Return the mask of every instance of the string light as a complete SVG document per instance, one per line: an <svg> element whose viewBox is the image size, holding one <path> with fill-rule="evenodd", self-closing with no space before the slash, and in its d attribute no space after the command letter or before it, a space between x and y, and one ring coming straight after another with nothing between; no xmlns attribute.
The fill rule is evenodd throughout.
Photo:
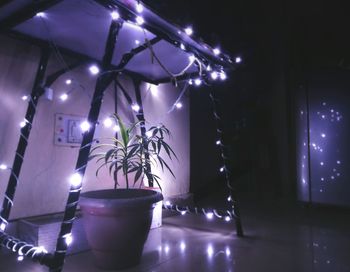
<svg viewBox="0 0 350 272"><path fill-rule="evenodd" d="M80 187L82 183L82 177L79 173L76 173L72 174L69 180L70 180L70 184L75 187Z"/></svg>
<svg viewBox="0 0 350 272"><path fill-rule="evenodd" d="M43 12L38 12L36 15L36 17L45 18L46 16L47 15Z"/></svg>
<svg viewBox="0 0 350 272"><path fill-rule="evenodd" d="M99 67L95 65L91 65L89 68L90 73L93 75L97 75L100 71Z"/></svg>
<svg viewBox="0 0 350 272"><path fill-rule="evenodd" d="M222 80L226 80L227 78L227 76L225 72L223 71L221 72L220 73L220 79Z"/></svg>
<svg viewBox="0 0 350 272"><path fill-rule="evenodd" d="M202 84L202 80L199 78L198 78L194 80L194 82L196 86L200 86Z"/></svg>
<svg viewBox="0 0 350 272"><path fill-rule="evenodd" d="M110 128L112 126L113 122L111 118L106 118L103 123L106 128Z"/></svg>
<svg viewBox="0 0 350 272"><path fill-rule="evenodd" d="M118 20L120 18L120 14L116 11L112 11L114 12L111 12L111 16L113 20Z"/></svg>
<svg viewBox="0 0 350 272"><path fill-rule="evenodd" d="M211 74L211 78L214 80L216 80L218 77L218 73L215 71L214 70Z"/></svg>
<svg viewBox="0 0 350 272"><path fill-rule="evenodd" d="M232 197L230 196L227 198L227 201L230 201L228 202L232 201Z"/></svg>
<svg viewBox="0 0 350 272"><path fill-rule="evenodd" d="M216 56L220 54L221 52L219 48L217 48L213 49L214 56L215 54Z"/></svg>
<svg viewBox="0 0 350 272"><path fill-rule="evenodd" d="M139 25L145 24L143 23L145 22L143 17L139 16L137 16L136 19L136 23Z"/></svg>
<svg viewBox="0 0 350 272"><path fill-rule="evenodd" d="M177 109L181 109L183 106L181 102L177 102L175 105L175 106Z"/></svg>
<svg viewBox="0 0 350 272"><path fill-rule="evenodd" d="M135 40L135 44L138 45L140 44L140 41L139 40Z"/></svg>
<svg viewBox="0 0 350 272"><path fill-rule="evenodd" d="M68 246L70 246L71 245L73 241L73 237L71 233L70 233L66 235L65 234L64 238L67 245Z"/></svg>
<svg viewBox="0 0 350 272"><path fill-rule="evenodd" d="M181 215L185 215L186 213L186 211L181 211Z"/></svg>
<svg viewBox="0 0 350 272"><path fill-rule="evenodd" d="M211 71L212 69L210 65L208 65L206 69L207 71Z"/></svg>
<svg viewBox="0 0 350 272"><path fill-rule="evenodd" d="M235 60L236 63L241 63L242 61L241 57L236 57Z"/></svg>
<svg viewBox="0 0 350 272"><path fill-rule="evenodd" d="M231 220L230 216L226 216L225 219L226 222L232 221Z"/></svg>
<svg viewBox="0 0 350 272"><path fill-rule="evenodd" d="M26 121L21 121L23 122L19 122L21 123L19 124L21 128L24 128L26 125Z"/></svg>
<svg viewBox="0 0 350 272"><path fill-rule="evenodd" d="M6 224L5 223L1 223L0 225L0 229L1 231L5 231L6 227Z"/></svg>
<svg viewBox="0 0 350 272"><path fill-rule="evenodd" d="M134 103L131 107L133 111L138 112L139 112L140 108L140 106L139 105Z"/></svg>
<svg viewBox="0 0 350 272"><path fill-rule="evenodd" d="M181 42L180 47L182 50L186 50L186 48L184 44L182 43Z"/></svg>
<svg viewBox="0 0 350 272"><path fill-rule="evenodd" d="M0 164L0 170L4 170L8 169L7 165L3 164Z"/></svg>
<svg viewBox="0 0 350 272"><path fill-rule="evenodd" d="M68 99L68 94L67 93L63 93L60 97L60 100L65 101Z"/></svg>
<svg viewBox="0 0 350 272"><path fill-rule="evenodd" d="M192 64L196 59L194 55L190 55L189 58L189 60Z"/></svg>
<svg viewBox="0 0 350 272"><path fill-rule="evenodd" d="M120 127L117 125L116 124L113 128L113 129L115 132L119 132L120 131Z"/></svg>
<svg viewBox="0 0 350 272"><path fill-rule="evenodd" d="M21 262L22 260L23 262L24 257L25 256L21 255L17 257L17 261Z"/></svg>
<svg viewBox="0 0 350 272"><path fill-rule="evenodd" d="M193 34L193 30L192 27L188 27L184 29L185 33L189 36L191 36Z"/></svg>
<svg viewBox="0 0 350 272"><path fill-rule="evenodd" d="M229 247L226 247L225 252L227 257L229 257L231 255L231 251L230 251Z"/></svg>
<svg viewBox="0 0 350 272"><path fill-rule="evenodd" d="M219 140L217 140L216 143L216 145L221 145L221 141Z"/></svg>
<svg viewBox="0 0 350 272"><path fill-rule="evenodd" d="M72 82L72 80L70 79L68 79L65 81L66 85L70 85Z"/></svg>
<svg viewBox="0 0 350 272"><path fill-rule="evenodd" d="M150 84L149 85L149 89L152 95L156 97L158 96L158 87L156 85Z"/></svg>
<svg viewBox="0 0 350 272"><path fill-rule="evenodd" d="M22 98L23 101L25 101L29 98L28 97L27 95L23 95Z"/></svg>
<svg viewBox="0 0 350 272"><path fill-rule="evenodd" d="M180 246L181 251L184 251L186 249L186 245L185 242L181 241Z"/></svg>
<svg viewBox="0 0 350 272"><path fill-rule="evenodd" d="M83 133L84 132L89 131L89 130L91 126L89 122L87 121L83 121L80 125L80 127Z"/></svg>
<svg viewBox="0 0 350 272"><path fill-rule="evenodd" d="M224 172L225 168L226 167L222 167L218 170L221 172Z"/></svg>
<svg viewBox="0 0 350 272"><path fill-rule="evenodd" d="M148 138L152 137L153 133L152 131L148 131L147 130L146 135Z"/></svg>
<svg viewBox="0 0 350 272"><path fill-rule="evenodd" d="M189 85L193 85L193 80L191 79L189 79L188 82Z"/></svg>
<svg viewBox="0 0 350 272"><path fill-rule="evenodd" d="M209 244L207 248L207 253L209 257L212 257L214 252L214 250L211 244Z"/></svg>
<svg viewBox="0 0 350 272"><path fill-rule="evenodd" d="M143 7L140 3L137 3L136 7L136 11L139 13L142 13L144 8Z"/></svg>
<svg viewBox="0 0 350 272"><path fill-rule="evenodd" d="M171 205L170 201L165 201L165 205L167 206L171 206Z"/></svg>
<svg viewBox="0 0 350 272"><path fill-rule="evenodd" d="M214 214L211 212L210 212L206 214L207 219L211 220L212 218L213 220Z"/></svg>

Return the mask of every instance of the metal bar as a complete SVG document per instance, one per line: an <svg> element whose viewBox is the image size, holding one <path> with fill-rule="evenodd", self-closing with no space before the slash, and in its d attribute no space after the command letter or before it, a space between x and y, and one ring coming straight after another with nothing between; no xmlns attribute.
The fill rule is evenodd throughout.
<svg viewBox="0 0 350 272"><path fill-rule="evenodd" d="M47 48L43 48L41 52L40 62L37 70L33 87L31 93L24 121L24 126L21 128L19 141L17 147L15 156L14 161L11 168L11 174L8 183L4 198L0 215L0 220L4 230L8 223L8 219L11 211L18 181L26 149L28 144L28 140L36 111L37 104L40 97L44 92L43 86L44 84L44 78L46 69L49 59L50 52Z"/></svg>
<svg viewBox="0 0 350 272"><path fill-rule="evenodd" d="M97 80L94 94L88 116L88 121L92 127L84 133L82 143L80 148L75 170L75 173L79 175L83 178L87 165L90 151L93 140L95 129L98 119L104 93L105 90L112 81L116 73L109 73L117 36L122 25L122 21L112 21L106 43L105 51L102 63L102 72L100 76ZM57 272L62 271L65 257L68 245L67 244L66 238L70 236L73 224L81 190L82 188L82 184L77 185L72 184L70 190L59 235L57 241L56 249L53 263L50 271L54 271Z"/></svg>
<svg viewBox="0 0 350 272"><path fill-rule="evenodd" d="M141 82L137 80L134 79L133 81L135 89L135 92L136 102L140 108L138 112L136 114L137 119L140 121L140 128L142 137L145 138L147 137L146 132L145 121L143 105L141 95L140 86ZM146 150L145 154L146 164L147 173L151 173L150 157L148 151L148 149L147 145L144 145L144 149ZM146 174L148 181L149 188L154 186L154 181L152 176L147 174Z"/></svg>
<svg viewBox="0 0 350 272"><path fill-rule="evenodd" d="M9 17L5 18L4 20L0 21L0 30L9 29L13 28L17 25L22 23L27 20L35 16L37 13L42 12L55 5L63 1L61 0L41 0L39 1L34 1L34 3L28 6L29 5L26 6L22 9L16 12Z"/></svg>
<svg viewBox="0 0 350 272"><path fill-rule="evenodd" d="M221 155L224 165L220 171L224 173L227 185L229 192L229 197L228 201L232 204L231 209L232 207L232 213L234 214L235 218L236 230L237 236L241 237L244 235L241 221L239 205L238 204L237 197L235 189L233 185L232 178L229 170L227 166L228 160L228 156L224 147L223 130L221 123L221 118L218 112L219 102L215 96L213 92L210 92L210 96L212 103L214 118L216 122L218 137L219 137L217 145L218 145L220 149Z"/></svg>

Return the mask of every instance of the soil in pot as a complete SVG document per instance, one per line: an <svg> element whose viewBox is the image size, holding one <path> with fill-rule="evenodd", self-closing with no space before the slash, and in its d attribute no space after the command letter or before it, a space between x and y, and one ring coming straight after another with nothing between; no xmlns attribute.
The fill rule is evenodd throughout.
<svg viewBox="0 0 350 272"><path fill-rule="evenodd" d="M163 199L162 194L156 191L140 189L119 189L115 190L103 190L87 192L82 194L79 202L83 215L84 226L88 241L92 251L95 257L96 263L100 268L113 270L123 269L137 265L140 261L145 241L147 239L152 219L155 203Z"/></svg>

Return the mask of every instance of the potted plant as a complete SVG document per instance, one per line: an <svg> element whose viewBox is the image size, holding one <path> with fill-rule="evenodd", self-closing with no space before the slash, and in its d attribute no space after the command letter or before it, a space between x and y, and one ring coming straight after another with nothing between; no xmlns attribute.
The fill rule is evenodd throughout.
<svg viewBox="0 0 350 272"><path fill-rule="evenodd" d="M97 176L102 168L107 168L114 181L114 189L93 191L87 192L82 194L79 202L83 215L84 226L88 241L98 266L105 269L122 269L137 265L140 261L144 245L149 233L155 203L160 202L163 198L161 193L151 190L141 188L143 178L151 179L159 185L159 177L151 172L149 165L160 165L162 169L166 168L173 175L172 170L161 156L161 151L164 150L167 157L171 159L177 156L164 138L170 136L169 130L163 125L151 127L145 137L136 132L140 122L134 123L127 127L117 114L113 115L120 128L120 139L112 138L110 143L100 144L92 149L90 159L97 159L97 163L101 163L96 172ZM125 180L126 188L118 188L117 175L118 171L122 173Z"/></svg>

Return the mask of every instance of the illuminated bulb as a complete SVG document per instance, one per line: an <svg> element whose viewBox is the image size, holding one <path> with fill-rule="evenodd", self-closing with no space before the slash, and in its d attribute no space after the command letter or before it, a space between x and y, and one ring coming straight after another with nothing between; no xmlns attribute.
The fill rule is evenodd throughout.
<svg viewBox="0 0 350 272"><path fill-rule="evenodd" d="M64 82L68 85L70 85L72 82L72 80L70 79L68 79Z"/></svg>
<svg viewBox="0 0 350 272"><path fill-rule="evenodd" d="M138 25L142 25L145 21L144 21L143 17L139 16L136 17L136 22Z"/></svg>
<svg viewBox="0 0 350 272"><path fill-rule="evenodd" d="M209 257L212 257L214 252L212 245L208 245L207 249L207 253Z"/></svg>
<svg viewBox="0 0 350 272"><path fill-rule="evenodd" d="M225 168L226 167L222 167L218 170L221 172L224 172Z"/></svg>
<svg viewBox="0 0 350 272"><path fill-rule="evenodd" d="M226 246L225 252L227 257L229 257L231 254L231 252L229 248L227 247Z"/></svg>
<svg viewBox="0 0 350 272"><path fill-rule="evenodd" d="M226 216L225 219L226 222L232 221L231 220L230 216Z"/></svg>
<svg viewBox="0 0 350 272"><path fill-rule="evenodd" d="M180 248L183 252L186 248L186 246L185 242L182 241L180 244Z"/></svg>
<svg viewBox="0 0 350 272"><path fill-rule="evenodd" d="M306 180L303 178L302 180L303 184L306 184Z"/></svg>
<svg viewBox="0 0 350 272"><path fill-rule="evenodd" d="M324 181L324 179L325 178L321 177L321 181Z"/></svg>
<svg viewBox="0 0 350 272"><path fill-rule="evenodd" d="M112 13L111 11L111 16L113 20L118 20L120 17L119 13L117 11L113 11Z"/></svg>
<svg viewBox="0 0 350 272"><path fill-rule="evenodd" d="M45 13L43 12L39 12L35 15L38 17L42 18L46 17Z"/></svg>
<svg viewBox="0 0 350 272"><path fill-rule="evenodd" d="M63 93L60 97L60 98L62 101L66 101L68 98L68 94L67 93Z"/></svg>
<svg viewBox="0 0 350 272"><path fill-rule="evenodd" d="M332 176L331 175L331 179L334 179L336 177Z"/></svg>
<svg viewBox="0 0 350 272"><path fill-rule="evenodd" d="M112 126L113 122L111 118L106 118L103 123L106 128L110 128Z"/></svg>
<svg viewBox="0 0 350 272"><path fill-rule="evenodd" d="M22 100L25 101L29 98L27 97L29 96L25 95L23 97L22 95Z"/></svg>
<svg viewBox="0 0 350 272"><path fill-rule="evenodd" d="M96 75L100 72L99 68L95 65L91 65L89 68L90 73L94 75Z"/></svg>
<svg viewBox="0 0 350 272"><path fill-rule="evenodd" d="M147 130L146 135L148 138L152 137L153 133L152 131L148 131Z"/></svg>
<svg viewBox="0 0 350 272"><path fill-rule="evenodd" d="M189 85L193 85L193 80L191 79L189 79L188 83Z"/></svg>
<svg viewBox="0 0 350 272"><path fill-rule="evenodd" d="M5 223L1 223L0 226L0 230L3 231L6 229L6 224Z"/></svg>
<svg viewBox="0 0 350 272"><path fill-rule="evenodd" d="M168 253L170 249L170 248L167 244L164 249L165 253Z"/></svg>
<svg viewBox="0 0 350 272"><path fill-rule="evenodd" d="M198 78L194 80L194 82L196 86L200 86L202 83L201 79Z"/></svg>
<svg viewBox="0 0 350 272"><path fill-rule="evenodd" d="M170 201L166 201L165 204L167 206L171 206L171 205Z"/></svg>
<svg viewBox="0 0 350 272"><path fill-rule="evenodd" d="M185 215L186 213L186 211L181 211L181 215Z"/></svg>
<svg viewBox="0 0 350 272"><path fill-rule="evenodd" d="M136 10L138 13L142 13L143 11L143 6L139 3L138 2L136 6Z"/></svg>
<svg viewBox="0 0 350 272"><path fill-rule="evenodd" d="M186 50L186 48L184 44L182 43L181 42L180 47L182 50Z"/></svg>
<svg viewBox="0 0 350 272"><path fill-rule="evenodd" d="M175 105L175 106L177 109L181 109L183 105L182 104L181 102L177 102Z"/></svg>
<svg viewBox="0 0 350 272"><path fill-rule="evenodd" d="M322 133L321 136L323 138L327 137L326 136L326 134Z"/></svg>
<svg viewBox="0 0 350 272"><path fill-rule="evenodd" d="M220 145L221 143L220 139L219 141L218 139L216 142L216 145Z"/></svg>
<svg viewBox="0 0 350 272"><path fill-rule="evenodd" d="M117 125L116 124L113 128L113 129L115 132L119 132L120 131L120 127Z"/></svg>
<svg viewBox="0 0 350 272"><path fill-rule="evenodd" d="M21 262L22 260L23 262L24 256L20 255L22 256L18 256L17 259L17 261Z"/></svg>
<svg viewBox="0 0 350 272"><path fill-rule="evenodd" d="M137 104L133 104L131 108L132 108L132 110L136 111L134 112L139 112L140 108L141 107Z"/></svg>
<svg viewBox="0 0 350 272"><path fill-rule="evenodd" d="M73 240L73 238L71 234L68 234L67 236L66 234L65 241L67 245L68 246L72 244Z"/></svg>
<svg viewBox="0 0 350 272"><path fill-rule="evenodd" d="M189 58L189 60L191 63L195 61L195 59L196 59L194 55L190 55Z"/></svg>
<svg viewBox="0 0 350 272"><path fill-rule="evenodd" d="M236 63L241 63L242 61L241 57L236 57L235 60Z"/></svg>
<svg viewBox="0 0 350 272"><path fill-rule="evenodd" d="M213 51L214 55L219 55L221 52L219 48L215 48Z"/></svg>
<svg viewBox="0 0 350 272"><path fill-rule="evenodd" d="M20 122L20 127L23 128L26 126L26 122L25 121L21 121L23 122Z"/></svg>
<svg viewBox="0 0 350 272"><path fill-rule="evenodd" d="M81 127L82 132L86 132L89 131L89 130L91 126L89 122L87 121L82 122L80 125L80 129Z"/></svg>
<svg viewBox="0 0 350 272"><path fill-rule="evenodd" d="M337 159L337 164L341 164L342 163L338 160Z"/></svg>
<svg viewBox="0 0 350 272"><path fill-rule="evenodd" d="M226 80L227 78L227 77L226 73L222 71L220 74L220 79L222 80Z"/></svg>
<svg viewBox="0 0 350 272"><path fill-rule="evenodd" d="M217 72L215 71L214 70L211 74L211 78L214 80L216 80L218 77L219 76Z"/></svg>
<svg viewBox="0 0 350 272"><path fill-rule="evenodd" d="M8 168L7 165L3 164L0 165L0 170L6 170Z"/></svg>
<svg viewBox="0 0 350 272"><path fill-rule="evenodd" d="M139 40L135 40L135 44L138 45L140 44L140 41Z"/></svg>
<svg viewBox="0 0 350 272"><path fill-rule="evenodd" d="M213 220L214 214L211 212L210 212L206 214L207 219L211 220L212 218Z"/></svg>
<svg viewBox="0 0 350 272"><path fill-rule="evenodd" d="M207 71L211 71L212 69L210 65L208 65L206 69Z"/></svg>
<svg viewBox="0 0 350 272"><path fill-rule="evenodd" d="M324 164L324 162L320 162L320 165L323 166Z"/></svg>
<svg viewBox="0 0 350 272"><path fill-rule="evenodd" d="M227 201L232 201L232 197L230 195L227 199Z"/></svg>
<svg viewBox="0 0 350 272"><path fill-rule="evenodd" d="M186 29L184 30L186 34L190 36L191 35L193 34L193 29L190 27L186 27L188 28L184 28Z"/></svg>
<svg viewBox="0 0 350 272"><path fill-rule="evenodd" d="M158 89L156 85L150 84L149 87L150 91L153 96L158 96Z"/></svg>
<svg viewBox="0 0 350 272"><path fill-rule="evenodd" d="M79 173L75 173L71 175L70 180L71 185L75 187L79 187L81 185L82 181L82 177Z"/></svg>

